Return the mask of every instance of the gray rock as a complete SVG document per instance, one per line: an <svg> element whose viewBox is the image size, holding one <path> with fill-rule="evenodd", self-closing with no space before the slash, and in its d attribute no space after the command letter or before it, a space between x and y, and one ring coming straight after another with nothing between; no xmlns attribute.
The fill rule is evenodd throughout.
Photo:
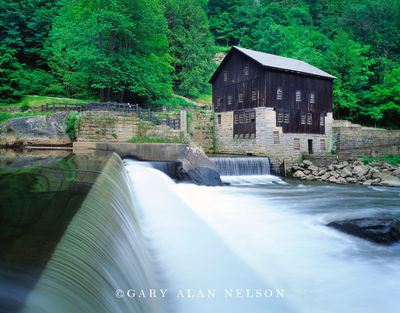
<svg viewBox="0 0 400 313"><path fill-rule="evenodd" d="M399 187L400 187L400 180L398 177L391 175L383 175L379 178L381 178L381 180L380 184L384 186Z"/></svg>
<svg viewBox="0 0 400 313"><path fill-rule="evenodd" d="M311 161L307 160L303 160L302 162L302 166L306 167L307 168L313 165L313 163Z"/></svg>
<svg viewBox="0 0 400 313"><path fill-rule="evenodd" d="M318 172L319 170L319 168L317 166L313 165L312 165L308 167L308 171L309 170L313 172Z"/></svg>
<svg viewBox="0 0 400 313"><path fill-rule="evenodd" d="M357 165L353 168L352 173L355 175L359 177L364 176L369 172L368 167L360 165Z"/></svg>
<svg viewBox="0 0 400 313"><path fill-rule="evenodd" d="M351 177L352 175L352 173L349 167L347 167L349 166L345 167L341 170L340 175L342 178Z"/></svg>
<svg viewBox="0 0 400 313"><path fill-rule="evenodd" d="M331 174L334 178L337 178L341 175L336 171L332 171Z"/></svg>
<svg viewBox="0 0 400 313"><path fill-rule="evenodd" d="M395 218L363 218L359 219L355 219L344 221L335 221L326 225L332 227L352 235L356 236L372 241L376 243L385 244L391 244L395 242L400 240L400 221Z"/></svg>
<svg viewBox="0 0 400 313"><path fill-rule="evenodd" d="M394 170L392 174L398 176L400 176L400 168L398 168Z"/></svg>
<svg viewBox="0 0 400 313"><path fill-rule="evenodd" d="M347 182L352 183L357 183L358 181L356 178L352 177L347 177L346 180Z"/></svg>
<svg viewBox="0 0 400 313"><path fill-rule="evenodd" d="M305 175L304 172L300 170L297 170L293 175L294 178L297 178L302 179L306 177L306 173Z"/></svg>
<svg viewBox="0 0 400 313"><path fill-rule="evenodd" d="M337 179L337 183L340 184L347 184L347 182L345 178L341 177L340 177Z"/></svg>
<svg viewBox="0 0 400 313"><path fill-rule="evenodd" d="M311 171L307 170L303 170L304 174L308 175L311 174Z"/></svg>
<svg viewBox="0 0 400 313"><path fill-rule="evenodd" d="M337 183L338 181L334 176L330 176L332 177L329 177L328 181L332 183Z"/></svg>
<svg viewBox="0 0 400 313"><path fill-rule="evenodd" d="M331 172L327 172L325 173L321 176L321 180L326 181L330 176L331 178Z"/></svg>
<svg viewBox="0 0 400 313"><path fill-rule="evenodd" d="M322 176L328 171L324 168L323 168L318 172L318 176Z"/></svg>
<svg viewBox="0 0 400 313"><path fill-rule="evenodd" d="M0 125L0 145L6 146L23 145L64 145L71 144L72 142L69 136L65 131L67 126L69 112L58 112L56 113L38 116L24 117L11 119L4 122Z"/></svg>
<svg viewBox="0 0 400 313"><path fill-rule="evenodd" d="M333 164L329 165L327 169L330 171L333 171L334 169L333 165L331 165Z"/></svg>
<svg viewBox="0 0 400 313"><path fill-rule="evenodd" d="M313 175L309 175L305 177L306 180L313 181L315 178L315 176Z"/></svg>
<svg viewBox="0 0 400 313"><path fill-rule="evenodd" d="M362 183L362 184L366 186L370 186L372 184L372 180L367 180Z"/></svg>
<svg viewBox="0 0 400 313"><path fill-rule="evenodd" d="M203 150L195 144L191 143L177 156L177 161L179 164L177 170L177 179L184 180L192 182L198 185L215 186L222 185L222 182L216 166L205 154Z"/></svg>

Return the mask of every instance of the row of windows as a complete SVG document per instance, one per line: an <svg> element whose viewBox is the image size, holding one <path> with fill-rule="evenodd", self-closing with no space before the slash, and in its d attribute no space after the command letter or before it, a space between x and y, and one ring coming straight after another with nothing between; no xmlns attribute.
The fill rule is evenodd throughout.
<svg viewBox="0 0 400 313"><path fill-rule="evenodd" d="M300 138L294 138L293 141L293 149L295 150L299 150L301 149ZM279 136L279 131L273 131L273 140L274 144L278 144L280 143ZM326 149L326 140L324 139L320 139L320 149L321 151L325 151Z"/></svg>
<svg viewBox="0 0 400 313"><path fill-rule="evenodd" d="M243 74L244 76L248 76L249 74L249 66L244 66L243 69ZM229 72L225 71L224 70L223 75L224 82L227 82L228 80L228 73Z"/></svg>
<svg viewBox="0 0 400 313"><path fill-rule="evenodd" d="M255 111L253 110L254 111L249 111L235 112L234 115L234 124L252 123L254 123L256 118Z"/></svg>
<svg viewBox="0 0 400 313"><path fill-rule="evenodd" d="M290 112L278 112L277 115L277 123L280 124L285 123L283 124L288 124L290 121ZM313 119L312 113L302 113L301 116L300 121L301 125L312 125L312 117ZM320 117L320 126L325 126L325 118L323 114L321 114Z"/></svg>
<svg viewBox="0 0 400 313"><path fill-rule="evenodd" d="M277 87L276 98L278 100L282 100L283 98L283 91L281 87L279 87L278 89ZM296 93L296 102L301 102L302 96L302 94L300 90L297 90ZM313 91L309 96L309 102L310 104L314 104L315 102L315 94Z"/></svg>
<svg viewBox="0 0 400 313"><path fill-rule="evenodd" d="M251 100L255 102L258 98L258 90L254 88L251 92ZM278 100L282 100L283 96L282 88L278 88L277 91L276 99ZM309 100L310 105L315 103L315 94L311 92ZM296 91L296 102L301 102L301 91ZM238 102L241 103L243 102L243 93L239 93L238 96ZM227 103L228 105L232 105L232 97L230 94L227 99ZM223 105L224 99L220 98L217 105Z"/></svg>

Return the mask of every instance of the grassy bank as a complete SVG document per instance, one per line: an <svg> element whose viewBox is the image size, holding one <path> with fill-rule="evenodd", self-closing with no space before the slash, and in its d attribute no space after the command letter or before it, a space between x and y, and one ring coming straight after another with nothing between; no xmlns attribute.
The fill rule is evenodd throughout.
<svg viewBox="0 0 400 313"><path fill-rule="evenodd" d="M43 104L49 103L87 103L96 101L94 100L83 100L68 98L51 97L45 96L30 95L26 95L20 100L22 101L12 104L6 106L10 106L19 107L25 106L34 107L39 107Z"/></svg>

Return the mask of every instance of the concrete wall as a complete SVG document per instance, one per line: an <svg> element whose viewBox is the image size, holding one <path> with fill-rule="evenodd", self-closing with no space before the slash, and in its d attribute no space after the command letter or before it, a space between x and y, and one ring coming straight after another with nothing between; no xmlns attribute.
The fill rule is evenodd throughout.
<svg viewBox="0 0 400 313"><path fill-rule="evenodd" d="M387 130L367 127L363 127L359 125L350 123L349 121L335 121L333 125L332 145L335 152L341 160L354 159L365 157L383 156L383 155L392 153L395 154L400 154L400 130Z"/></svg>
<svg viewBox="0 0 400 313"><path fill-rule="evenodd" d="M301 159L303 153L308 153L308 140L313 140L313 149L314 153L325 153L330 151L330 138L333 119L332 118L332 113L328 113L325 122L326 133L324 135L318 134L308 134L286 133L282 133L282 127L276 127L276 112L271 108L260 107L256 109L256 138L233 138L233 112L215 113L215 120L216 150L219 153L247 154L269 156L273 168L276 172L280 172L284 163L288 168L295 162ZM300 145L299 149L295 149L294 140L299 140ZM321 150L321 139L325 141L325 150ZM278 143L274 138L274 132L278 133ZM218 124L218 114L221 114L221 124Z"/></svg>
<svg viewBox="0 0 400 313"><path fill-rule="evenodd" d="M77 142L95 142L108 141L125 142L135 137L156 137L170 140L181 139L182 135L180 130L175 130L165 125L152 125L151 123L139 120L134 113L130 113L98 111L87 111L80 114L80 125L77 134Z"/></svg>

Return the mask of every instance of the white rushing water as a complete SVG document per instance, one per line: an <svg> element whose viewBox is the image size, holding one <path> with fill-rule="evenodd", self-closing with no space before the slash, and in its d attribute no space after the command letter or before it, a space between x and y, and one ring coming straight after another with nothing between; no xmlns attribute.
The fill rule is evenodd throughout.
<svg viewBox="0 0 400 313"><path fill-rule="evenodd" d="M135 205L137 209L142 230L157 270L160 287L168 290L167 304L170 312L253 312L287 313L292 312L317 313L379 313L397 313L400 306L400 245L380 246L358 238L341 233L324 225L330 221L359 217L385 215L400 216L399 199L400 190L395 188L375 190L359 186L303 185L297 183L273 184L250 178L245 186L204 187L187 184L176 184L164 174L154 169L144 167L138 162L126 160L125 163L133 183ZM255 294L255 290L272 290L273 297L246 298L246 288L250 296ZM243 290L244 298L225 298L224 289ZM190 289L196 298L177 298L180 289L185 290ZM198 291L215 290L215 297L202 298ZM277 290L284 290L284 297L277 297Z"/></svg>

